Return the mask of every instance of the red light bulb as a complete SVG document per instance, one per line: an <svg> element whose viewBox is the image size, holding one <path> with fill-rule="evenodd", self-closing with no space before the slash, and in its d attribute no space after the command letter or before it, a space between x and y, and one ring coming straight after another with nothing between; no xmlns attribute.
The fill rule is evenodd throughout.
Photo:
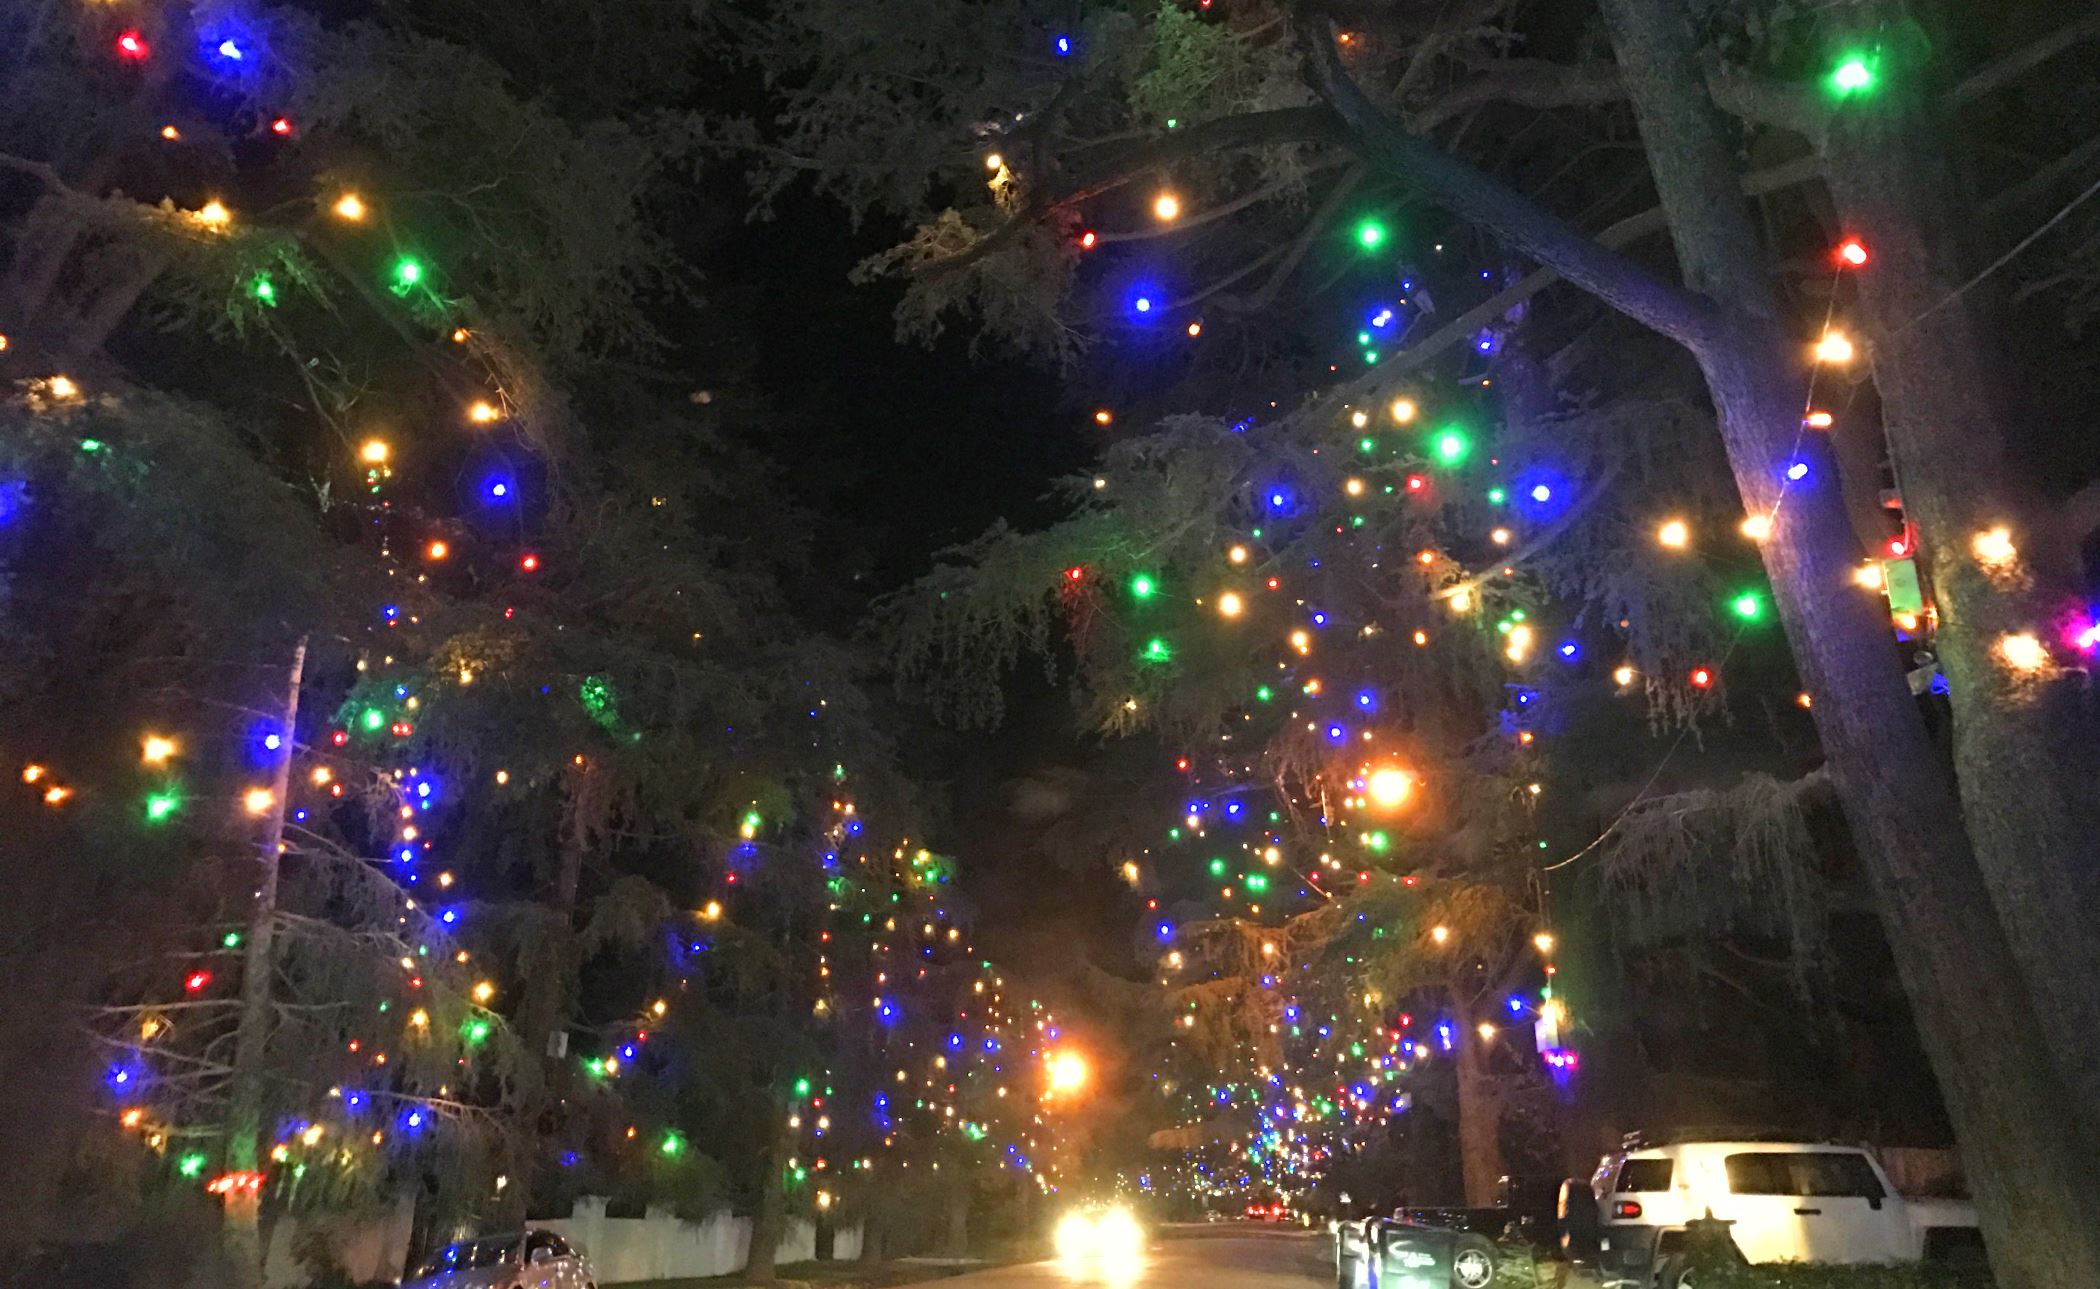
<svg viewBox="0 0 2100 1289"><path fill-rule="evenodd" d="M128 29L119 35L115 43L119 57L132 61L141 61L150 56L151 48L149 43L137 29Z"/></svg>
<svg viewBox="0 0 2100 1289"><path fill-rule="evenodd" d="M1833 253L1836 260L1843 266L1856 268L1861 267L1868 263L1870 256L1863 243L1856 238L1848 238L1838 244Z"/></svg>

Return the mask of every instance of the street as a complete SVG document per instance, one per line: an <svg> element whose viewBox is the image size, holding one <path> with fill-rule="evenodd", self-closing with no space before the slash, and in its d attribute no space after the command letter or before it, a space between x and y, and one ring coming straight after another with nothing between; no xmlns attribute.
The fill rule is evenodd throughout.
<svg viewBox="0 0 2100 1289"><path fill-rule="evenodd" d="M1287 1227L1266 1229L1247 1223L1214 1227L1177 1227L1155 1236L1143 1258L1131 1265L1067 1264L1055 1259L975 1272L944 1282L955 1289L1057 1289L1062 1286L1107 1286L1114 1289L1310 1289L1332 1282L1328 1237Z"/></svg>

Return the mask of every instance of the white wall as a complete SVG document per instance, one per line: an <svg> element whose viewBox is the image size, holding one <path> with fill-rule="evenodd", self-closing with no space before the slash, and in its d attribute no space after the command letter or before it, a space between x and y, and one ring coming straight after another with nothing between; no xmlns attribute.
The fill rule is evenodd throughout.
<svg viewBox="0 0 2100 1289"><path fill-rule="evenodd" d="M577 1201L569 1219L534 1222L530 1225L557 1232L583 1248L602 1286L645 1280L726 1275L742 1269L747 1261L751 1220L721 1212L695 1224L655 1210L642 1218L607 1218L604 1199L587 1198ZM781 1264L814 1258L815 1228L809 1220L790 1221L775 1255ZM860 1227L837 1231L832 1255L841 1261L857 1258L860 1246Z"/></svg>
<svg viewBox="0 0 2100 1289"><path fill-rule="evenodd" d="M743 1269L748 1255L751 1221L722 1211L696 1224L657 1211L638 1219L607 1218L604 1198L578 1199L568 1219L532 1222L528 1225L555 1231L580 1246L591 1262L599 1285L614 1285L643 1280L726 1275ZM376 1217L309 1219L328 1231L347 1270L358 1279L394 1280L404 1272L412 1226L413 1211L406 1205ZM288 1219L275 1224L265 1269L267 1289L302 1289L308 1279L292 1254L302 1224ZM815 1250L815 1228L809 1220L791 1220L775 1255L780 1263L811 1260ZM835 1233L833 1257L842 1261L858 1258L862 1229L857 1226Z"/></svg>

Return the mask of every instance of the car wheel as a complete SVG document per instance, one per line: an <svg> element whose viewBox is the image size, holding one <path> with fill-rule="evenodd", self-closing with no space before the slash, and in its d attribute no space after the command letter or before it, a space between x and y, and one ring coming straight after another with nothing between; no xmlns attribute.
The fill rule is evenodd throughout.
<svg viewBox="0 0 2100 1289"><path fill-rule="evenodd" d="M1674 1253L1666 1256L1657 1262L1654 1274L1655 1289L1696 1289L1696 1281L1701 1278L1690 1266L1688 1258L1683 1253Z"/></svg>
<svg viewBox="0 0 2100 1289"><path fill-rule="evenodd" d="M1486 1289L1496 1277L1497 1261L1494 1245L1480 1236L1465 1235L1458 1238L1453 1244L1450 1282L1454 1289Z"/></svg>

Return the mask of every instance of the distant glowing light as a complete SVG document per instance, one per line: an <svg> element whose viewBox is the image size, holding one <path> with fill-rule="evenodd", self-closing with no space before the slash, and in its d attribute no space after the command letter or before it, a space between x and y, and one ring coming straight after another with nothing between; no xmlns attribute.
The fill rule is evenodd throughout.
<svg viewBox="0 0 2100 1289"><path fill-rule="evenodd" d="M1814 346L1813 355L1817 362L1834 365L1849 364L1856 356L1856 347L1850 338L1841 331L1827 330Z"/></svg>
<svg viewBox="0 0 2100 1289"><path fill-rule="evenodd" d="M210 228L222 229L229 225L232 217L230 210L220 201L215 199L208 202L193 215L195 221Z"/></svg>
<svg viewBox="0 0 2100 1289"><path fill-rule="evenodd" d="M1997 651L2002 661L2013 670L2028 673L2038 672L2048 667L2049 658L2046 646L2031 632L2002 635L1997 642Z"/></svg>
<svg viewBox="0 0 2100 1289"><path fill-rule="evenodd" d="M1004 168L1003 156L999 153L995 152L986 156L984 163L987 169L995 172Z"/></svg>
<svg viewBox="0 0 2100 1289"><path fill-rule="evenodd" d="M1552 498L1553 494L1551 487L1542 483L1533 486L1530 490L1529 495L1534 502L1541 503L1549 502Z"/></svg>
<svg viewBox="0 0 2100 1289"><path fill-rule="evenodd" d="M1672 519L1663 523L1657 530L1656 538L1659 544L1669 549L1684 549L1689 543L1691 533L1688 525L1683 519Z"/></svg>
<svg viewBox="0 0 2100 1289"><path fill-rule="evenodd" d="M1389 414L1396 423L1405 424L1414 421L1419 413L1418 405L1411 399L1403 397L1395 400L1389 407Z"/></svg>
<svg viewBox="0 0 2100 1289"><path fill-rule="evenodd" d="M363 220L368 212L367 206L356 193L344 193L331 207L334 214L341 219L355 222Z"/></svg>
<svg viewBox="0 0 2100 1289"><path fill-rule="evenodd" d="M1765 515L1752 515L1745 518L1740 525L1740 532L1746 538L1755 542L1766 541L1771 535L1773 527L1771 516Z"/></svg>
<svg viewBox="0 0 2100 1289"><path fill-rule="evenodd" d="M277 801L275 795L269 788L257 787L248 790L243 797L244 806L251 815L262 815L268 813Z"/></svg>
<svg viewBox="0 0 2100 1289"><path fill-rule="evenodd" d="M1858 238L1847 238L1839 243L1833 253L1838 263L1851 267L1861 267L1868 263L1870 257L1867 249Z"/></svg>
<svg viewBox="0 0 2100 1289"><path fill-rule="evenodd" d="M1413 787L1413 775L1404 769L1393 767L1386 767L1374 771L1366 781L1367 798L1380 809L1390 811L1403 807L1410 799Z"/></svg>
<svg viewBox="0 0 2100 1289"><path fill-rule="evenodd" d="M390 458L390 447L385 441L377 439L366 440L360 449L360 459L369 464L383 464Z"/></svg>
<svg viewBox="0 0 2100 1289"><path fill-rule="evenodd" d="M1975 535L1972 539L1972 551L1979 562L1990 568L1997 569L2009 566L2017 558L2017 551L2012 541L2009 528L2003 525L1999 525Z"/></svg>
<svg viewBox="0 0 2100 1289"><path fill-rule="evenodd" d="M146 764L158 766L164 764L180 750L175 740L160 735L146 735L142 741L142 759Z"/></svg>
<svg viewBox="0 0 2100 1289"><path fill-rule="evenodd" d="M1512 626L1505 639L1505 655L1511 662L1520 663L1526 660L1535 640L1534 632L1529 626L1522 624Z"/></svg>
<svg viewBox="0 0 2100 1289"><path fill-rule="evenodd" d="M1440 463L1447 466L1456 466L1462 462L1470 451L1470 442L1464 434L1456 430L1445 430L1436 436L1432 444L1432 451Z"/></svg>
<svg viewBox="0 0 2100 1289"><path fill-rule="evenodd" d="M1614 682L1622 688L1631 685L1637 675L1636 669L1630 665L1621 665L1614 670L1613 675Z"/></svg>
<svg viewBox="0 0 2100 1289"><path fill-rule="evenodd" d="M115 46L120 57L130 61L142 61L150 56L151 45L137 29L127 29L118 36L115 42Z"/></svg>
<svg viewBox="0 0 2100 1289"><path fill-rule="evenodd" d="M1690 684L1695 688L1704 689L1710 688L1714 682L1714 675L1710 668L1704 667L1697 667L1690 672L1688 678Z"/></svg>
<svg viewBox="0 0 2100 1289"><path fill-rule="evenodd" d="M1755 621L1762 617L1764 609L1763 598L1753 592L1745 592L1735 596L1731 602L1731 610L1740 619L1747 621Z"/></svg>
<svg viewBox="0 0 2100 1289"><path fill-rule="evenodd" d="M1242 596L1235 592L1225 592L1218 597L1217 608L1220 615L1227 618L1238 618L1244 611L1244 601Z"/></svg>
<svg viewBox="0 0 2100 1289"><path fill-rule="evenodd" d="M235 39L229 38L218 43L215 51L220 57L232 61L239 62L245 59L245 52Z"/></svg>
<svg viewBox="0 0 2100 1289"><path fill-rule="evenodd" d="M1128 584L1130 593L1133 598L1140 600L1150 599L1156 594L1157 584L1150 575L1141 573L1133 576Z"/></svg>
<svg viewBox="0 0 2100 1289"><path fill-rule="evenodd" d="M1440 945L1446 944L1450 940L1451 932L1449 927L1439 924L1431 928L1430 937L1435 944Z"/></svg>
<svg viewBox="0 0 2100 1289"><path fill-rule="evenodd" d="M1162 192L1155 197L1152 208L1155 218L1163 222L1172 222L1180 217L1182 210L1181 202L1177 195L1170 192Z"/></svg>
<svg viewBox="0 0 2100 1289"><path fill-rule="evenodd" d="M1388 235L1386 227L1378 221L1368 219L1359 223L1356 229L1356 240L1364 250L1375 250L1386 242Z"/></svg>
<svg viewBox="0 0 2100 1289"><path fill-rule="evenodd" d="M1873 88L1876 78L1872 64L1866 56L1855 54L1844 57L1828 75L1828 86L1834 96L1844 98L1867 92Z"/></svg>

